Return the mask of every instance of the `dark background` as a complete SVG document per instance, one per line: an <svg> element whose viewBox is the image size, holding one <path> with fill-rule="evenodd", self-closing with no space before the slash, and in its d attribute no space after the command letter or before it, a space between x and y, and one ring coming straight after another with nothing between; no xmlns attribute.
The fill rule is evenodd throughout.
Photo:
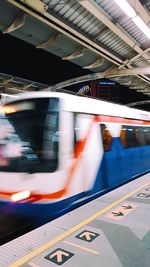
<svg viewBox="0 0 150 267"><path fill-rule="evenodd" d="M0 55L1 53L0 60L0 72L7 74L13 75L38 82L45 83L50 85L72 78L84 75L91 73L90 71L82 69L82 68L68 61L64 61L60 58L41 49L38 49L34 46L18 39L8 34L4 34L0 33Z"/></svg>
<svg viewBox="0 0 150 267"><path fill-rule="evenodd" d="M0 72L3 73L38 82L50 85L69 79L88 74L93 72L83 69L77 65L67 61L64 61L60 58L41 49L38 49L34 46L18 39L8 34L4 34L0 33ZM138 93L134 90L129 89L116 83L116 86L109 87L109 95L111 95L109 100L125 104L133 102L146 100L149 99L148 96L144 96L142 93ZM138 106L138 108L150 110L149 104L142 106ZM103 98L103 93L100 97ZM77 88L79 87L77 84Z"/></svg>

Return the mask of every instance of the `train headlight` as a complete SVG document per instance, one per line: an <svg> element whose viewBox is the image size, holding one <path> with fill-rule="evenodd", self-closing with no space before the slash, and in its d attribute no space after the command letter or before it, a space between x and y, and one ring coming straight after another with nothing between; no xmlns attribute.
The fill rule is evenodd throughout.
<svg viewBox="0 0 150 267"><path fill-rule="evenodd" d="M30 197L30 193L31 195L30 191L26 190L26 191L19 192L12 195L11 198L13 202L21 201Z"/></svg>

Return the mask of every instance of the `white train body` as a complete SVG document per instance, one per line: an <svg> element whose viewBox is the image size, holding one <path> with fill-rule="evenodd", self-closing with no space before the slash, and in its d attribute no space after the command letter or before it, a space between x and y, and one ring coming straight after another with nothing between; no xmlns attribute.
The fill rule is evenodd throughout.
<svg viewBox="0 0 150 267"><path fill-rule="evenodd" d="M148 141L139 145L127 146L120 140L125 127L129 134L136 127L137 131L148 132L150 125L150 114L144 111L133 109L120 105L85 97L78 96L64 93L50 92L36 92L28 94L22 94L17 100L7 103L3 108L6 117L2 119L8 123L1 123L0 132L1 146L3 149L0 155L0 202L3 208L11 204L12 209L14 213L31 215L36 217L41 216L38 212L42 209L42 217L52 215L70 207L74 203L81 200L86 199L126 182L134 176L142 173L148 171L150 163L146 163L150 155L150 149ZM127 165L133 155L137 158L137 153L145 153L146 150L147 156L138 168L132 164L133 170L129 171L127 176L125 173L129 166L124 166L123 160ZM102 128L109 133L108 142L108 148L104 138ZM120 165L118 171L116 168L118 160ZM110 171L112 171L112 178L110 172Z"/></svg>

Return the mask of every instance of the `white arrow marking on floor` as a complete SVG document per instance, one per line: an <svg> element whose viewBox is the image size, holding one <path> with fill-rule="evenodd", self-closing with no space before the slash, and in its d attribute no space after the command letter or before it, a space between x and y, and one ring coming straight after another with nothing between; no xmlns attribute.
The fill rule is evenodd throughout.
<svg viewBox="0 0 150 267"><path fill-rule="evenodd" d="M62 262L62 257L63 255L67 257L69 256L69 254L63 251L60 250L56 252L51 255L50 254L50 259L54 258L56 255L57 259L57 262L60 262L58 263Z"/></svg>
<svg viewBox="0 0 150 267"><path fill-rule="evenodd" d="M150 187L149 187L144 190L149 191L150 191Z"/></svg>
<svg viewBox="0 0 150 267"><path fill-rule="evenodd" d="M140 197L149 198L150 196L150 194L144 193L140 193L136 196Z"/></svg>
<svg viewBox="0 0 150 267"><path fill-rule="evenodd" d="M123 203L122 205L118 207L114 210L106 215L106 218L118 220L121 220L131 212L137 207L138 207L138 205L127 203Z"/></svg>
<svg viewBox="0 0 150 267"><path fill-rule="evenodd" d="M95 237L96 235L93 233L89 232L85 232L83 233L78 237L83 238L81 237L85 236L87 240L91 240L91 239L90 235Z"/></svg>

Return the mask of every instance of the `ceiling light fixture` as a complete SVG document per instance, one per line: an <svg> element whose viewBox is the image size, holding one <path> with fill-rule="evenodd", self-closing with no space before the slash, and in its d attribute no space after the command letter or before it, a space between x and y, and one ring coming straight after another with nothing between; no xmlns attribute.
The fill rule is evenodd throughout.
<svg viewBox="0 0 150 267"><path fill-rule="evenodd" d="M116 3L126 14L136 25L145 35L149 40L150 38L150 29L146 24L137 14L133 7L129 4L127 0L114 0ZM104 23L107 27L111 29L113 28L115 33L118 31L114 29L114 28L111 21L106 18L105 15L103 15L99 6L99 5L92 0L79 0L80 4L87 10L92 14L98 19L103 22L104 20ZM125 39L125 36L124 38L121 39ZM118 29L119 31L119 28Z"/></svg>
<svg viewBox="0 0 150 267"><path fill-rule="evenodd" d="M150 29L149 28L142 19L138 16L135 17L131 19L133 20L133 21L138 27L147 37L149 40L150 38Z"/></svg>
<svg viewBox="0 0 150 267"><path fill-rule="evenodd" d="M142 32L146 35L149 40L150 38L150 30L149 28L143 20L137 15L135 11L132 7L127 1L128 0L114 0L121 9L125 12L128 17L132 19L132 20Z"/></svg>
<svg viewBox="0 0 150 267"><path fill-rule="evenodd" d="M136 12L135 11L131 6L126 0L114 0L118 5L126 14L129 18L132 18L136 16Z"/></svg>

